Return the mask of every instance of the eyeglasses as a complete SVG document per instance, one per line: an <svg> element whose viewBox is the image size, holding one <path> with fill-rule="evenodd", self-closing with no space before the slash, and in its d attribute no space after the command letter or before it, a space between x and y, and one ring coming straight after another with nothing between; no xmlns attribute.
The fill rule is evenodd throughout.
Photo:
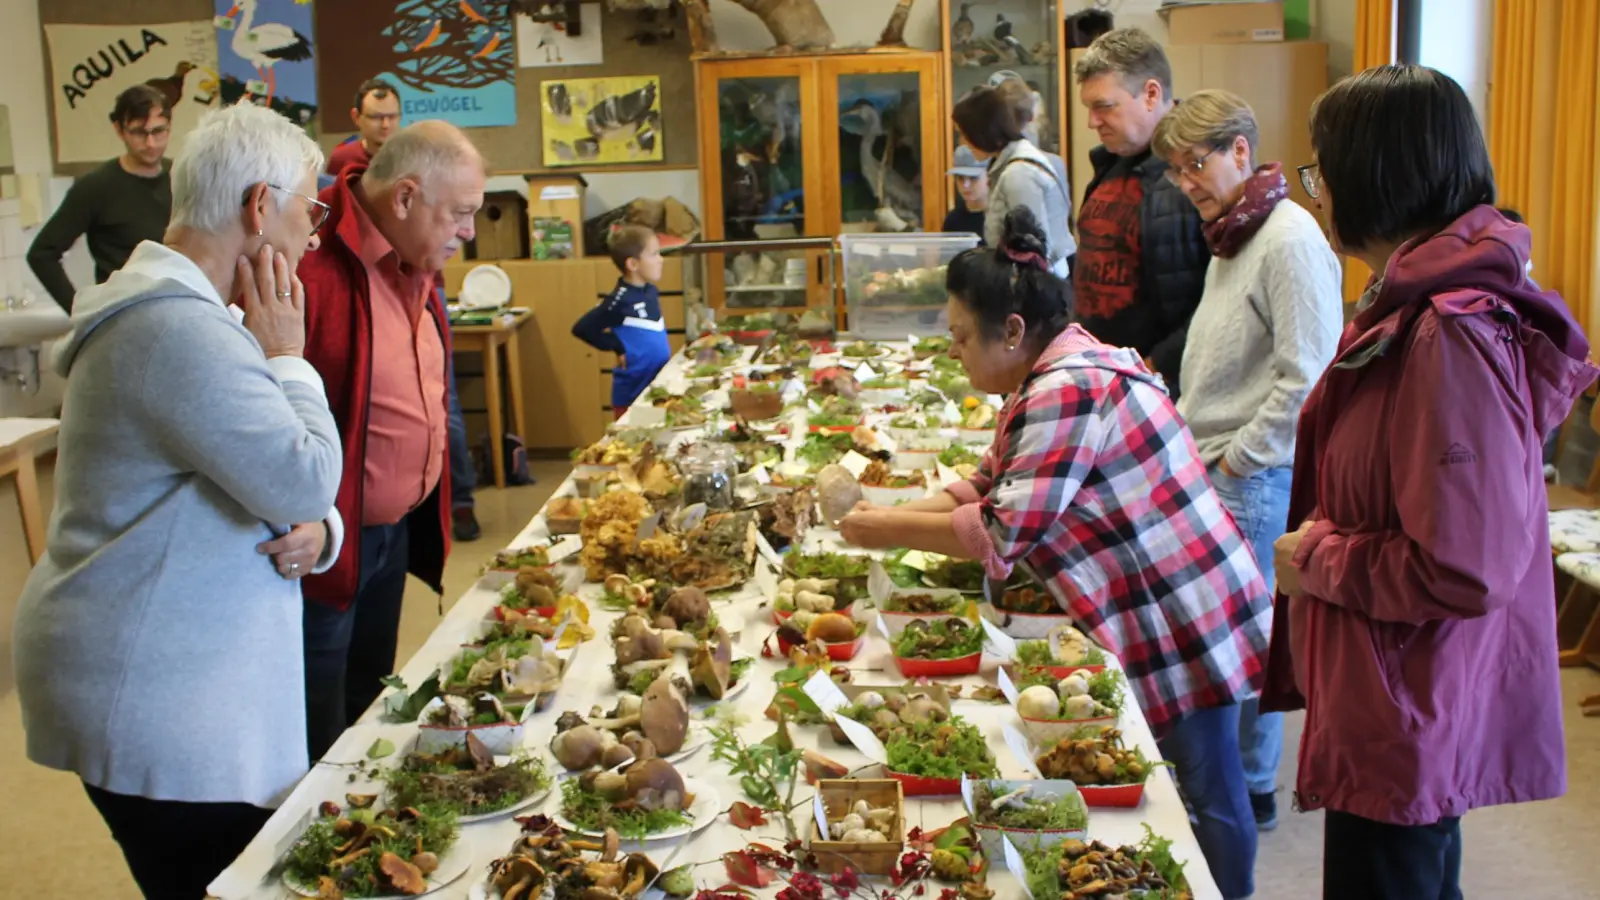
<svg viewBox="0 0 1600 900"><path fill-rule="evenodd" d="M159 126L149 129L145 129L141 127L125 128L122 129L124 134L130 137L142 140L147 140L167 135L171 131L170 126Z"/></svg>
<svg viewBox="0 0 1600 900"><path fill-rule="evenodd" d="M1193 178L1203 171L1206 159L1217 152L1220 148L1213 147L1212 149L1189 162L1177 167L1169 167L1164 174L1168 181L1175 185L1179 185L1182 177L1187 175Z"/></svg>
<svg viewBox="0 0 1600 900"><path fill-rule="evenodd" d="M1297 170L1301 183L1308 195L1313 200L1320 199L1320 190L1323 182L1319 163L1298 166Z"/></svg>
<svg viewBox="0 0 1600 900"><path fill-rule="evenodd" d="M331 213L331 207L316 198L305 195L271 183L266 183L267 187L301 199L307 203L312 221L312 233L316 233L327 220ZM249 203L249 193L247 189L244 202Z"/></svg>

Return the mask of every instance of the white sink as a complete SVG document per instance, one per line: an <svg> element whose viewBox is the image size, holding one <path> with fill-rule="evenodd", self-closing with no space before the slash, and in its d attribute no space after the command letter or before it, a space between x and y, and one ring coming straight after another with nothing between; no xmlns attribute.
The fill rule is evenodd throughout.
<svg viewBox="0 0 1600 900"><path fill-rule="evenodd" d="M10 306L0 304L0 347L31 347L66 334L70 329L70 320L66 312L51 300L33 300Z"/></svg>

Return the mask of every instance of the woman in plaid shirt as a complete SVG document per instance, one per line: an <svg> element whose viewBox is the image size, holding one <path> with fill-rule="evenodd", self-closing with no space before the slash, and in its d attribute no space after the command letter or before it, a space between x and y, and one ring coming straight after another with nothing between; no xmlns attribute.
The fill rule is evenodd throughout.
<svg viewBox="0 0 1600 900"><path fill-rule="evenodd" d="M1257 834L1246 788L1237 737L1240 701L1260 688L1271 625L1271 600L1249 548L1213 491L1195 444L1158 377L1147 369L1134 351L1109 347L1072 323L1071 285L1047 272L1045 239L1029 211L1009 213L1000 247L971 249L951 262L946 280L953 358L960 360L975 390L1008 395L993 443L973 477L934 497L888 509L862 504L839 524L845 540L862 547L909 547L983 561L990 577L1004 579L1020 564L1037 577L1086 632L1121 660L1131 686L1198 819L1196 836L1225 897L1250 896Z"/></svg>

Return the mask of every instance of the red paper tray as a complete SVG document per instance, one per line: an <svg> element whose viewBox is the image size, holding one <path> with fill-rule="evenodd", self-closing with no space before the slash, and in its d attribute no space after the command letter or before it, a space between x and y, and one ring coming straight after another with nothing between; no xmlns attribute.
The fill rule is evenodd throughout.
<svg viewBox="0 0 1600 900"><path fill-rule="evenodd" d="M844 662L852 660L865 644L867 635L863 634L851 642L824 642L830 659L836 662ZM795 645L779 636L778 641L780 651L785 657Z"/></svg>
<svg viewBox="0 0 1600 900"><path fill-rule="evenodd" d="M968 656L939 660L928 660L894 657L895 663L903 675L909 678L969 675L978 673L981 668L982 650Z"/></svg>
<svg viewBox="0 0 1600 900"><path fill-rule="evenodd" d="M961 782L959 778L954 779L925 777L895 772L885 767L885 775L900 782L905 796L961 796Z"/></svg>
<svg viewBox="0 0 1600 900"><path fill-rule="evenodd" d="M1102 786L1078 785L1078 790L1083 798L1086 806L1102 808L1133 808L1141 805L1145 784L1143 783L1128 785Z"/></svg>

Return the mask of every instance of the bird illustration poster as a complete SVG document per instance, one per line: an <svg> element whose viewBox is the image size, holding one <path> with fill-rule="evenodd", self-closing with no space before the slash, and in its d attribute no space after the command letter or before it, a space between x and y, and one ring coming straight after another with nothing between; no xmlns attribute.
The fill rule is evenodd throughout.
<svg viewBox="0 0 1600 900"><path fill-rule="evenodd" d="M516 18L519 67L532 67L598 65L604 62L601 34L602 23L601 8L599 4L585 4L580 7L580 26L575 34L559 19L553 15L537 19L518 13ZM558 4L545 4L553 9Z"/></svg>
<svg viewBox="0 0 1600 900"><path fill-rule="evenodd" d="M148 83L165 93L169 101L171 134L169 156L178 153L184 136L196 126L202 113L220 105L217 44L211 20L151 24L113 25L49 24L43 26L48 47L57 161L63 163L104 161L122 154L125 148L108 121L117 96L133 84Z"/></svg>
<svg viewBox="0 0 1600 900"><path fill-rule="evenodd" d="M349 0L321 0L315 3L317 34L338 36L330 52L317 54L321 97L351 98L362 81L376 77L393 84L400 96L402 125L426 119L444 120L461 127L507 126L516 124L515 54L514 25L507 0L382 0L360 3ZM329 100L323 107L322 120L327 131L350 131L349 102Z"/></svg>
<svg viewBox="0 0 1600 900"><path fill-rule="evenodd" d="M540 85L541 98L543 157L546 167L651 162L663 160L660 83L658 76L621 76L585 79L547 80Z"/></svg>
<svg viewBox="0 0 1600 900"><path fill-rule="evenodd" d="M214 0L216 33L221 79L221 101L230 105L244 98L258 105L266 105L314 133L317 101L312 0Z"/></svg>

